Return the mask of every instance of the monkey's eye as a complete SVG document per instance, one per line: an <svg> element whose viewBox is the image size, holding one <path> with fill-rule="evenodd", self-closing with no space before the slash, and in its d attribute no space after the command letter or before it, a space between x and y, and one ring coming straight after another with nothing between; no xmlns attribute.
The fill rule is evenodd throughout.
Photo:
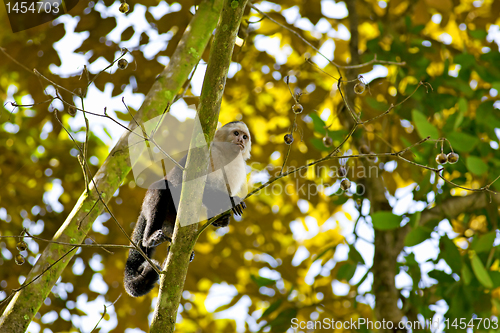
<svg viewBox="0 0 500 333"><path fill-rule="evenodd" d="M243 136L244 140L247 140L249 138L247 137L249 136L245 135Z"/></svg>
<svg viewBox="0 0 500 333"><path fill-rule="evenodd" d="M234 133L235 136L238 136L239 134L238 130L237 132L236 130Z"/></svg>

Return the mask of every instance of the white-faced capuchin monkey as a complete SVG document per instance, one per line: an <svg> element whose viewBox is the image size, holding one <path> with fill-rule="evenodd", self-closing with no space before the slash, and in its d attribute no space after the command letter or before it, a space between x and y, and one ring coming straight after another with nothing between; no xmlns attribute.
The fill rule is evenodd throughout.
<svg viewBox="0 0 500 333"><path fill-rule="evenodd" d="M236 215L241 215L246 205L237 195L246 184L246 160L250 157L251 145L251 138L248 128L244 122L236 121L225 125L216 132L211 148L209 172L203 196L203 204L206 208L208 218L215 216L229 209ZM146 193L138 219L131 239L151 258L156 247L163 242L171 240L176 219L176 207L174 202L178 202L182 185L182 170L176 166L169 172L165 178L152 184ZM154 286L158 279L158 274L136 249L131 249L125 266L124 283L126 292L133 297L138 297L147 294ZM229 222L229 215L225 214L212 224L216 227L226 227ZM184 167L186 162L186 156L178 162ZM158 267L160 263L153 261ZM237 158L241 152L242 158ZM228 206L228 196L231 202Z"/></svg>

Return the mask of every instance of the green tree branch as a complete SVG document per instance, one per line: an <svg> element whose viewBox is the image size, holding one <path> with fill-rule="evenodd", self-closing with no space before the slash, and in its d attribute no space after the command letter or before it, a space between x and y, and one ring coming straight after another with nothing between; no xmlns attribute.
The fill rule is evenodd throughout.
<svg viewBox="0 0 500 333"><path fill-rule="evenodd" d="M204 184L200 187L183 186L171 248L168 254L164 272L160 278L160 287L159 298L151 325L151 332L174 332L177 313L188 269L190 255L197 238L198 223L190 224L184 227L180 226L197 221L201 209ZM221 18L211 48L210 56L201 94L198 115L205 138L193 134L191 146L204 139L209 145L212 141L216 130L222 97L232 56L237 34L247 1L225 0L223 6ZM190 149L188 154L185 171L183 175L184 179L195 179L197 174L204 172L208 165L208 156L196 154L196 150Z"/></svg>
<svg viewBox="0 0 500 333"><path fill-rule="evenodd" d="M144 121L161 114L164 110L173 100L194 67L199 61L217 23L220 11L220 1L205 0L199 6L197 11L170 61L169 65L161 74L150 90L144 102L136 116L136 121ZM100 198L107 203L121 184L131 168L129 157L128 138L131 132L127 130L122 136L94 177L90 187L90 192L85 191L82 195L64 223L53 237L53 241L74 244L79 244L83 242L92 225L93 221L101 214L105 207ZM62 260L58 261L60 257L69 251L73 246L54 243L49 243L27 277L24 285L12 298L0 319L0 332L24 332L41 306L72 257L72 253ZM57 263L33 283L29 283L45 269L56 262ZM133 130L137 126L134 122L130 122L129 130Z"/></svg>

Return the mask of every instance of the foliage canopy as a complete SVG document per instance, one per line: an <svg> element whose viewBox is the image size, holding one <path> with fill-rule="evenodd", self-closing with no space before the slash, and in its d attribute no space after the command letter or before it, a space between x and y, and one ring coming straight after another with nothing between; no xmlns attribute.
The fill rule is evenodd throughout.
<svg viewBox="0 0 500 333"><path fill-rule="evenodd" d="M208 229L195 245L196 259L189 267L177 327L180 332L221 332L269 330L282 333L290 327L291 319L308 320L366 318L396 320L431 319L437 314L450 319L497 316L500 308L500 253L497 237L500 196L489 191L500 191L500 172L499 33L500 1L361 0L254 2L247 10L233 54L219 119L222 124L241 119L249 125L253 138L251 182L258 186L279 173L290 146L287 167L298 167L325 157L348 137L340 152L356 156L364 144L378 157L331 159L280 179L248 199L244 217L222 230ZM106 105L108 113L125 124L132 120L124 105L117 102L123 97L133 115L171 57L197 8L193 5L147 0L131 4L128 14L119 13L119 1L82 2L58 20L13 35L4 19L0 35L0 95L6 103L0 117L0 236L19 235L24 227L34 236L51 239L80 197L85 184L74 143L54 116L54 108L68 112L70 107L57 100L43 104L57 88L29 71L33 68L71 92L86 92L85 65L93 77L119 57L124 46L129 65L121 71L115 65L100 74L88 90L84 108L101 115ZM37 314L30 329L59 331L90 330L97 324L96 308L114 302L123 291L122 278L127 250L79 249ZM0 299L5 299L25 278L45 243L28 238L27 264L15 265L17 239L1 238ZM136 300L122 295L101 322L102 331L138 328L146 331L154 293ZM108 204L120 224L131 233L144 193L130 174ZM111 121L88 116L91 127L88 148L92 174L102 164L122 128L110 127ZM88 236L98 243L127 244L127 240L107 214L100 215ZM85 122L81 113L60 112L61 122L81 144L85 139ZM188 113L186 106L198 103L201 75L196 73L177 109ZM459 153L458 163L443 165L442 178L428 168L438 168L435 158L442 148ZM339 76L350 81L341 86L354 114L367 122L351 134L352 118L337 87ZM339 191L340 179L335 172L344 165L353 184L349 193ZM62 99L81 107L80 100L58 88ZM303 112L295 116L292 109L298 91ZM393 155L430 136L430 140L418 144L402 155L406 161ZM360 95L353 94L354 84L361 82L367 87ZM205 50L197 73L203 73L209 50ZM283 137L292 131L295 141L288 147ZM332 147L325 147L324 136L332 138ZM162 259L166 250L163 246L156 253ZM26 107L13 107L10 101L21 105L38 104ZM317 50L340 67L329 63ZM350 70L344 66L364 64Z"/></svg>

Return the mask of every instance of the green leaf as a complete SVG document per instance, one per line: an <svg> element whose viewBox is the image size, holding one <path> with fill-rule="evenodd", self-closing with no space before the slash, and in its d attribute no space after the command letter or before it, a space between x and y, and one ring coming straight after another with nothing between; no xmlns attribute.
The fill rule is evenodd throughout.
<svg viewBox="0 0 500 333"><path fill-rule="evenodd" d="M410 216L410 220L409 223L412 228L417 228L420 222L421 213L422 212L418 211L416 212Z"/></svg>
<svg viewBox="0 0 500 333"><path fill-rule="evenodd" d="M473 68L477 73L481 79L489 83L496 81L498 77L494 71L494 70L487 68L483 66L479 66L477 62Z"/></svg>
<svg viewBox="0 0 500 333"><path fill-rule="evenodd" d="M463 53L454 57L454 62L461 65L463 69L465 69L470 66L475 64L476 60L474 56L470 54Z"/></svg>
<svg viewBox="0 0 500 333"><path fill-rule="evenodd" d="M400 216L395 215L391 212L385 211L380 211L371 215L373 226L375 229L382 230L387 230L394 229L399 227L402 219Z"/></svg>
<svg viewBox="0 0 500 333"><path fill-rule="evenodd" d="M439 258L440 257L445 260L450 267L454 273L460 274L461 270L463 271L462 263L462 259L459 251L457 247L453 241L448 238L447 234L441 237L439 246L440 250Z"/></svg>
<svg viewBox="0 0 500 333"><path fill-rule="evenodd" d="M314 259L314 261L315 263L318 259L319 260L330 251L333 250L335 250L336 246L336 245L329 247L324 250Z"/></svg>
<svg viewBox="0 0 500 333"><path fill-rule="evenodd" d="M500 309L500 301L493 297L491 298L493 305L497 308L495 309Z"/></svg>
<svg viewBox="0 0 500 333"><path fill-rule="evenodd" d="M412 25L411 18L411 17L407 15L406 17L405 15L405 24L407 29L410 29Z"/></svg>
<svg viewBox="0 0 500 333"><path fill-rule="evenodd" d="M496 237L496 231L492 231L474 240L471 245L471 249L472 249L479 253L482 252L488 252L492 249L494 241Z"/></svg>
<svg viewBox="0 0 500 333"><path fill-rule="evenodd" d="M468 98L472 98L474 93L468 82L459 78L455 79L446 81L446 85L451 88L452 88L461 92Z"/></svg>
<svg viewBox="0 0 500 333"><path fill-rule="evenodd" d="M496 91L500 91L500 82L495 82L493 83L492 84L492 88L498 90Z"/></svg>
<svg viewBox="0 0 500 333"><path fill-rule="evenodd" d="M371 272L370 270L367 270L363 277L361 278L357 284L357 286L360 286L367 278Z"/></svg>
<svg viewBox="0 0 500 333"><path fill-rule="evenodd" d="M475 175L480 176L484 174L488 169L488 165L480 158L476 156L469 156L466 160L466 165L468 170Z"/></svg>
<svg viewBox="0 0 500 333"><path fill-rule="evenodd" d="M371 97L367 97L366 99L366 103L372 108L375 110L380 111L384 111L388 110L389 106L385 103L377 101L376 99Z"/></svg>
<svg viewBox="0 0 500 333"><path fill-rule="evenodd" d="M422 139L427 137L429 136L433 139L438 139L439 137L439 131L432 124L428 122L427 118L420 112L416 109L412 110L412 117L413 121L415 124L417 131L419 135Z"/></svg>
<svg viewBox="0 0 500 333"><path fill-rule="evenodd" d="M348 258L351 260L356 263L359 263L363 265L365 264L365 262L363 258L357 250L354 245L349 245L349 249L350 247Z"/></svg>
<svg viewBox="0 0 500 333"><path fill-rule="evenodd" d="M107 135L110 139L114 139L113 138L111 134L106 127L102 127L102 128Z"/></svg>
<svg viewBox="0 0 500 333"><path fill-rule="evenodd" d="M338 196L334 194L330 195L332 198L332 203L337 206L344 205L342 204L346 203L349 198L348 197L344 195L340 196Z"/></svg>
<svg viewBox="0 0 500 333"><path fill-rule="evenodd" d="M446 137L450 142L454 150L461 152L471 152L479 142L479 139L476 137L465 133L455 132L447 133Z"/></svg>
<svg viewBox="0 0 500 333"><path fill-rule="evenodd" d="M472 277L472 273L471 272L466 264L462 265L461 273L461 277L464 283L464 285L469 285L471 281Z"/></svg>
<svg viewBox="0 0 500 333"><path fill-rule="evenodd" d="M479 29L475 30L468 30L469 33L473 38L478 39L485 39L488 34L485 30Z"/></svg>
<svg viewBox="0 0 500 333"><path fill-rule="evenodd" d="M309 116L310 116L313 121L314 128L315 132L317 132L323 134L326 132L324 126L325 126L325 122L321 119L317 113L313 112L311 112Z"/></svg>
<svg viewBox="0 0 500 333"><path fill-rule="evenodd" d="M262 318L263 318L269 315L276 310L277 310L282 303L283 299L278 299L278 300L272 303L264 312L261 317Z"/></svg>
<svg viewBox="0 0 500 333"><path fill-rule="evenodd" d="M415 254L413 253L409 253L406 257L406 264L409 266L419 267L419 263L417 262L415 258Z"/></svg>
<svg viewBox="0 0 500 333"><path fill-rule="evenodd" d="M461 286L461 282L457 281L455 281L448 286L444 292L443 295L447 297L454 297L456 294L457 290L459 290Z"/></svg>
<svg viewBox="0 0 500 333"><path fill-rule="evenodd" d="M472 268L474 273L476 277L483 286L488 289L492 289L493 287L493 283L489 275L487 270L485 268L479 257L474 253L471 259Z"/></svg>
<svg viewBox="0 0 500 333"><path fill-rule="evenodd" d="M339 268L336 278L339 280L345 280L349 281L354 275L357 267L357 264L347 262Z"/></svg>
<svg viewBox="0 0 500 333"><path fill-rule="evenodd" d="M493 101L487 101L480 104L476 111L476 122L492 129L500 127L500 120L497 115L498 111L495 107Z"/></svg>
<svg viewBox="0 0 500 333"><path fill-rule="evenodd" d="M455 130L459 127L463 120L464 116L468 109L468 104L466 99L462 97L461 97L458 102L458 115L456 119L455 120L453 128Z"/></svg>
<svg viewBox="0 0 500 333"><path fill-rule="evenodd" d="M455 281L452 277L443 271L439 270L433 270L428 273L429 277L430 277L437 280L440 284L441 285L448 285L454 283Z"/></svg>
<svg viewBox="0 0 500 333"><path fill-rule="evenodd" d="M341 142L344 138L348 134L347 131L341 130L337 131L328 131L328 135L333 141L333 146L335 146ZM333 147L326 147L323 142L323 139L316 138L312 138L311 141L312 145L317 149L321 151L329 151L333 150ZM324 129L322 132L319 132L323 135L326 133Z"/></svg>
<svg viewBox="0 0 500 333"><path fill-rule="evenodd" d="M409 247L417 245L428 239L430 237L431 231L426 228L422 227L417 227L409 232L406 237L405 240L404 245Z"/></svg>
<svg viewBox="0 0 500 333"><path fill-rule="evenodd" d="M251 277L252 280L260 287L272 285L276 283L276 281L271 279L265 278L260 276L256 276L252 274Z"/></svg>
<svg viewBox="0 0 500 333"><path fill-rule="evenodd" d="M313 146L313 147L320 151L329 151L333 149L330 147L325 147L325 146L322 141L322 139L314 138L310 140L312 141L311 142Z"/></svg>
<svg viewBox="0 0 500 333"><path fill-rule="evenodd" d="M414 34L419 34L425 27L425 25L418 25L414 27L409 31Z"/></svg>
<svg viewBox="0 0 500 333"><path fill-rule="evenodd" d="M496 288L500 287L500 272L496 271L489 271L489 274L493 282L494 286L494 288Z"/></svg>
<svg viewBox="0 0 500 333"><path fill-rule="evenodd" d="M295 308L288 308L279 313L277 317L268 324L271 326L271 332L284 332L290 328L290 324L292 319L297 317L298 310Z"/></svg>
<svg viewBox="0 0 500 333"><path fill-rule="evenodd" d="M221 306L217 308L214 312L220 312L228 309L232 307L241 300L241 298L245 295L241 294L238 294L227 304Z"/></svg>
<svg viewBox="0 0 500 333"><path fill-rule="evenodd" d="M130 122L132 117L135 117L137 111L130 106L128 106L128 110L129 112L126 111L124 112L118 110L114 110L115 112L116 117L120 120L127 122L127 123Z"/></svg>

